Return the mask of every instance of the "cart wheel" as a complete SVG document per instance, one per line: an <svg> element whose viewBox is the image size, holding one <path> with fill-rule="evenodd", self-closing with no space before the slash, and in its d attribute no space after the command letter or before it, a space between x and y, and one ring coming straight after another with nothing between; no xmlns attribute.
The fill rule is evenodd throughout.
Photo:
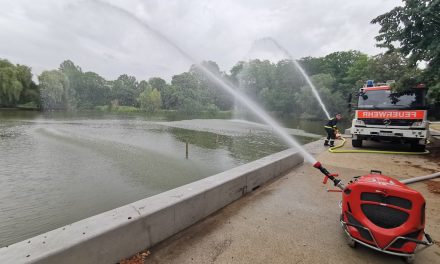
<svg viewBox="0 0 440 264"><path fill-rule="evenodd" d="M415 263L415 257L416 256L413 255L405 257L405 262L409 264L411 264Z"/></svg>
<svg viewBox="0 0 440 264"><path fill-rule="evenodd" d="M357 242L350 237L347 236L347 244L352 248L356 248L357 244Z"/></svg>

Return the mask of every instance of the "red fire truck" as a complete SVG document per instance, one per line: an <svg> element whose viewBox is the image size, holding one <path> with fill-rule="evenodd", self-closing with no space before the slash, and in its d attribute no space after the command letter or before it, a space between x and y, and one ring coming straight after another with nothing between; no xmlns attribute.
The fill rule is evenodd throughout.
<svg viewBox="0 0 440 264"><path fill-rule="evenodd" d="M429 123L427 119L426 94L427 90L425 86L421 84L414 88L403 91L393 91L390 86L390 83L376 85L371 81L367 81L367 84L359 90L359 97L357 109L355 113L355 117L352 122L351 133L353 137L352 142L353 147L362 147L362 140L388 141L411 144L412 151L424 151L427 141L429 130Z"/></svg>

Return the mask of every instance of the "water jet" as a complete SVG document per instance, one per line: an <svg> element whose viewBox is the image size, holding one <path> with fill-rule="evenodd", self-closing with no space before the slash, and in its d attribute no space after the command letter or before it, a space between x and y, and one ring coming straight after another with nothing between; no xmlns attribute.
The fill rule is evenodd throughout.
<svg viewBox="0 0 440 264"><path fill-rule="evenodd" d="M156 37L175 49L185 58L192 63L194 63L198 69L202 71L210 80L214 82L231 95L260 119L260 120L273 128L275 133L286 143L291 147L297 148L306 161L313 164L316 163L316 159L309 153L295 140L270 116L258 105L246 96L238 91L237 87L226 81L221 79L221 77L213 73L207 68L200 64L198 62L194 57L180 47L164 34L153 28L146 22L134 14L120 7L98 0L92 1L102 8L108 9L132 21L145 30L155 35Z"/></svg>

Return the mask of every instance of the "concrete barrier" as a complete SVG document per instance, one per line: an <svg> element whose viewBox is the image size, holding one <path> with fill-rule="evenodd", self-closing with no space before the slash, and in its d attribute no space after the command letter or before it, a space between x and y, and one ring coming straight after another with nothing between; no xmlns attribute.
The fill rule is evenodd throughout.
<svg viewBox="0 0 440 264"><path fill-rule="evenodd" d="M105 212L15 244L0 249L0 263L43 263L47 264L56 263L70 264L87 263L115 263L144 249L152 246L193 224L241 197L271 179L280 175L303 162L302 156L297 152L290 149L266 157L209 177L145 199Z"/></svg>

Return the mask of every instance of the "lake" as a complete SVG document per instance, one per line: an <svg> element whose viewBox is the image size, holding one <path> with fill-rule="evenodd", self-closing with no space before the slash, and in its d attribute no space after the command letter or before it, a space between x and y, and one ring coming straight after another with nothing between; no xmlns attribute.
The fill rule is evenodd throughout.
<svg viewBox="0 0 440 264"><path fill-rule="evenodd" d="M241 120L203 119L176 120L185 117L149 116L141 114L114 114L95 112L62 113L58 112L43 113L39 112L11 110L0 110L0 247L8 245L79 220L159 193L203 178L288 148L267 127L256 123ZM292 120L284 120L292 129L287 130L303 144L317 139L316 134L322 134L322 121ZM185 146L187 142L189 147L189 157L185 158Z"/></svg>

